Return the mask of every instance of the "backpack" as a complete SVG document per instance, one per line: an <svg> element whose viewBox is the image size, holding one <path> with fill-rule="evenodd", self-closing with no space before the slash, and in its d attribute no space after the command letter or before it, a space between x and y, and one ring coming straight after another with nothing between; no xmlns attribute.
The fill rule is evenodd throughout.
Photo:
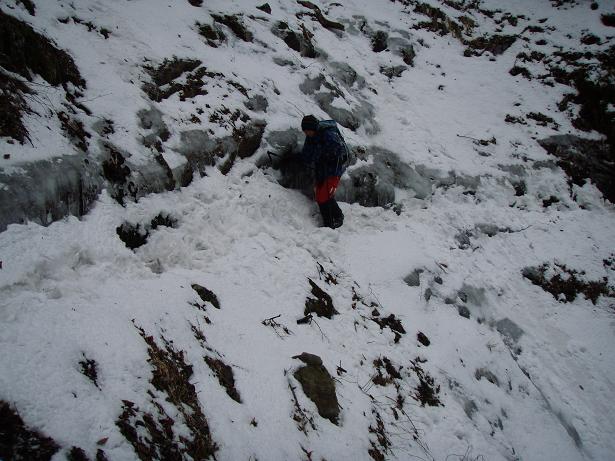
<svg viewBox="0 0 615 461"><path fill-rule="evenodd" d="M318 131L322 131L334 129L339 137L343 146L343 152L338 160L340 164L343 168L345 170L350 160L350 152L349 148L348 148L335 120L321 120L318 125Z"/></svg>

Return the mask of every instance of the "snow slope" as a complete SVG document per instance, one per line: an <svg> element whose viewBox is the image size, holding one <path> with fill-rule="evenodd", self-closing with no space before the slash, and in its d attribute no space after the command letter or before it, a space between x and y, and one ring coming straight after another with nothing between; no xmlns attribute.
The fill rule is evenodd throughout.
<svg viewBox="0 0 615 461"><path fill-rule="evenodd" d="M216 446L215 459L369 459L610 460L615 452L615 398L614 209L593 184L572 185L536 140L553 134L580 133L556 106L570 87L510 76L516 55L535 41L517 40L504 54L467 57L458 38L411 27L427 19L406 2L355 0L319 3L328 17L346 26L338 35L301 14L312 10L292 1L271 1L271 16L257 9L253 1L207 1L198 8L187 2L81 0L72 3L38 1L34 17L14 1L1 5L2 11L25 20L72 55L88 85L81 99L94 115L75 114L91 132L98 117L113 120L115 130L106 138L127 153L134 170L150 161L153 151L141 141L147 133L136 112L156 106L169 130L162 155L173 169L184 164L182 132L201 128L221 137L233 131L208 117L223 105L267 122L264 140L254 156L238 160L226 176L215 165L186 187L119 204L106 189L86 216L65 218L46 227L35 223L13 224L0 234L0 398L18 412L26 425L55 440L60 448L52 459L65 459L76 446L91 460L174 459L159 447L148 455L138 452L120 423L128 408L138 408L129 419L144 445L155 438L147 413L160 431L172 419L169 439L184 450L197 435L189 424L195 409L155 379L158 365L147 336L178 363L192 366L185 380L193 387ZM316 205L300 192L279 186L280 172L263 165L271 133L298 126L302 112L329 118L313 96L299 87L320 74L343 93L332 104L364 116L357 130L342 129L349 144L366 147L368 164L372 145L389 150L433 180L433 194L421 201L412 190L396 190L396 207L387 209L340 203L347 220L338 231L319 227ZM615 3L604 1L596 12L585 3L557 9L548 1L480 2L483 8L526 15L517 26L505 23L504 32L522 34L525 27L548 17L546 53L558 46L575 47L588 29L601 36L606 50L612 31L598 21ZM225 75L207 82L207 94L181 101L177 94L157 103L148 99L141 87L149 78L142 65L174 57L198 59L210 70ZM31 161L81 154L62 134L58 120L41 111L25 116L32 144L3 143L2 171L15 175ZM319 355L335 382L340 411L338 425L322 418L292 373L303 364L292 357L304 352ZM547 277L571 269L581 281L605 281L611 296L557 298L523 276L524 269L546 265ZM255 40L246 43L220 24L227 38L216 49L206 45L194 23L211 23L210 13L241 14ZM380 67L405 64L392 50L374 54L362 25L414 46L417 56L398 79L380 74ZM270 31L280 19L297 29L302 22L326 57L301 57ZM310 279L330 295L338 315L298 325L311 292ZM131 251L118 236L117 228L126 222L148 227L160 213L177 221L151 230L147 243ZM241 403L229 396L204 357L230 365ZM505 123L506 114L518 116L533 112L547 113L559 127ZM269 100L266 112L251 111L230 80ZM365 81L344 85L334 63L348 63ZM71 19L66 25L56 19L74 16L111 30L108 40ZM41 86L47 108L62 105L61 90ZM199 297L192 284L200 284L215 293L221 309ZM497 29L492 18L473 12L481 34ZM88 155L101 158L106 154L93 133ZM377 323L384 318L400 319L404 334ZM97 364L95 380L85 374L86 362ZM454 7L429 2L456 18ZM522 180L526 190L520 196L514 187ZM419 331L429 338L429 346L418 340Z"/></svg>

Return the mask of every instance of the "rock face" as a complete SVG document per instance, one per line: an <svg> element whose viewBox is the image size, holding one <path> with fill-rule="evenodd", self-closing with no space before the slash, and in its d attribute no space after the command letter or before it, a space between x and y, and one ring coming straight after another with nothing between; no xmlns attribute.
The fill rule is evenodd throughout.
<svg viewBox="0 0 615 461"><path fill-rule="evenodd" d="M51 85L57 85L70 82L79 87L84 87L85 83L80 74L73 60L69 55L52 44L47 38L36 32L32 27L21 21L0 11L0 53L3 57L1 65L10 71L17 73L30 80L33 73L40 75Z"/></svg>
<svg viewBox="0 0 615 461"><path fill-rule="evenodd" d="M340 409L335 390L335 384L331 376L322 363L322 359L318 356L304 352L301 355L292 357L303 361L307 365L300 368L294 372L294 376L301 385L304 392L307 397L314 402L318 410L319 415L337 425L338 423Z"/></svg>

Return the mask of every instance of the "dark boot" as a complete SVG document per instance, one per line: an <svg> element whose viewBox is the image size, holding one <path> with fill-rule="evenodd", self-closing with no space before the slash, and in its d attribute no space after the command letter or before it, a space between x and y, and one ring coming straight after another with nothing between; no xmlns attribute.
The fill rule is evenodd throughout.
<svg viewBox="0 0 615 461"><path fill-rule="evenodd" d="M337 202L333 198L329 201L332 202L331 208L332 212L332 217L331 228L337 228L342 226L344 221L344 216L342 211Z"/></svg>
<svg viewBox="0 0 615 461"><path fill-rule="evenodd" d="M323 204L319 204L320 209L323 220L323 226L328 227L334 229L339 227L343 224L344 216L336 201L333 199L331 199Z"/></svg>
<svg viewBox="0 0 615 461"><path fill-rule="evenodd" d="M319 203L319 207L321 214L323 222L323 227L332 227L332 223L333 217L331 210L331 203L332 202L328 201L327 202L320 204Z"/></svg>

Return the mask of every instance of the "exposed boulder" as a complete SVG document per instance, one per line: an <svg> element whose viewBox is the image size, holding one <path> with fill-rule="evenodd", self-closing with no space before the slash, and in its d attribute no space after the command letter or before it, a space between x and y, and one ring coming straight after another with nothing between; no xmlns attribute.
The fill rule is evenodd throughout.
<svg viewBox="0 0 615 461"><path fill-rule="evenodd" d="M340 409L336 394L335 383L332 377L322 363L322 359L314 354L309 354L304 352L301 355L292 357L303 361L306 365L296 370L293 375L301 385L306 396L316 405L319 415L337 425L339 417Z"/></svg>
<svg viewBox="0 0 615 461"><path fill-rule="evenodd" d="M411 45L400 47L399 51L405 64L410 65L408 66L414 67L414 60L416 56L415 48Z"/></svg>
<svg viewBox="0 0 615 461"><path fill-rule="evenodd" d="M226 41L226 36L222 30L218 27L214 25L206 24L196 23L200 35L204 37L209 45L215 48L217 48L221 42Z"/></svg>
<svg viewBox="0 0 615 461"><path fill-rule="evenodd" d="M265 4L255 7L258 9L268 14L271 14L272 12L271 6L267 3L263 3Z"/></svg>
<svg viewBox="0 0 615 461"><path fill-rule="evenodd" d="M397 78L401 77L404 71L407 70L407 67L402 65L397 65L399 66L381 66L380 69L380 73L384 75L390 79L388 80L392 80L393 78Z"/></svg>
<svg viewBox="0 0 615 461"><path fill-rule="evenodd" d="M364 88L366 84L365 79L357 73L355 69L348 64L343 62L339 62L335 61L335 62L330 63L332 74L344 85L349 88L353 87L356 83L357 88L360 89Z"/></svg>
<svg viewBox="0 0 615 461"><path fill-rule="evenodd" d="M272 29L272 33L283 40L287 45L287 46L295 51L299 52L302 56L310 58L317 58L319 55L312 41L312 34L303 25L301 32L294 31L288 24L288 23L280 21L275 24Z"/></svg>
<svg viewBox="0 0 615 461"><path fill-rule="evenodd" d="M384 31L380 30L381 31L376 31L371 40L372 50L376 53L378 53L386 50L388 45L388 33Z"/></svg>
<svg viewBox="0 0 615 461"><path fill-rule="evenodd" d="M251 97L246 101L245 106L250 110L257 112L266 112L269 105L267 98L262 95L258 94Z"/></svg>

